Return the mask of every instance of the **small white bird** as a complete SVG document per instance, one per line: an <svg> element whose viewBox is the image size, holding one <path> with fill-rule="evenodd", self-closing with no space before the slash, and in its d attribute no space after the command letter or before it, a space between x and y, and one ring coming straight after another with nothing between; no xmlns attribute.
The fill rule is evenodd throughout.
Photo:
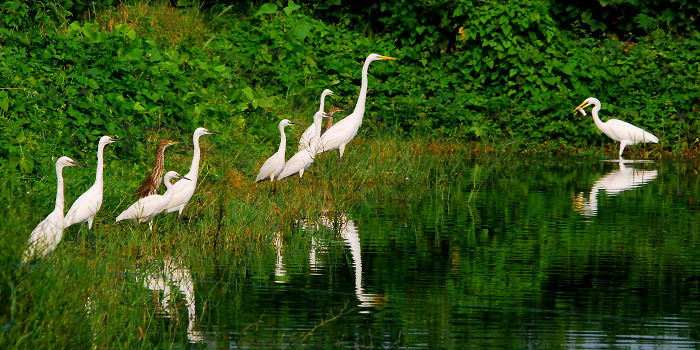
<svg viewBox="0 0 700 350"><path fill-rule="evenodd" d="M300 139L299 143L298 150L301 150L309 146L313 138L316 133L315 130L322 128L321 124L316 124L315 119L313 123L305 130ZM326 89L321 93L320 104L318 111L321 112L325 112L324 106L325 102L325 97L328 95L336 95L331 89Z"/></svg>
<svg viewBox="0 0 700 350"><path fill-rule="evenodd" d="M654 135L644 130L629 123L616 119L611 119L603 123L598 116L598 112L601 108L601 104L599 100L590 96L578 106L573 112L580 111L582 115L586 115L584 108L592 104L593 105L592 114L595 125L606 135L612 139L620 142L619 157L622 160L622 154L626 146L641 143L658 143L658 138Z"/></svg>
<svg viewBox="0 0 700 350"><path fill-rule="evenodd" d="M279 122L279 129L281 136L280 144L277 152L267 159L262 166L256 179L256 183L269 178L272 182L280 173L284 167L285 162L286 142L286 136L283 128L289 125L297 125L301 126L300 124L294 123L286 119Z"/></svg>
<svg viewBox="0 0 700 350"><path fill-rule="evenodd" d="M157 215L163 211L172 199L174 192L170 190L174 187L169 180L176 178L187 180L191 179L181 175L174 171L169 171L164 177L164 184L167 190L163 195L156 194L147 196L140 199L125 210L116 218L116 222L129 219L138 220L139 223L149 222L149 229L152 230L152 222L156 215Z"/></svg>
<svg viewBox="0 0 700 350"><path fill-rule="evenodd" d="M67 156L63 156L58 159L56 163L57 191L54 211L47 216L42 222L40 222L32 232L28 241L29 247L24 251L22 260L24 264L29 262L38 256L45 256L53 252L61 240L64 227L64 184L62 172L64 167L73 166L79 166L86 167L85 165L76 162Z"/></svg>
<svg viewBox="0 0 700 350"><path fill-rule="evenodd" d="M167 191L173 191L172 198L165 209L168 213L178 211L178 216L180 215L192 197L196 188L198 178L200 154L199 140L200 136L212 134L222 134L219 132L210 131L205 128L201 127L196 129L193 135L194 154L189 172L184 176L192 181L179 181L170 189Z"/></svg>
<svg viewBox="0 0 700 350"><path fill-rule="evenodd" d="M103 185L104 187L103 174L104 169L103 160L103 155L104 147L109 144L123 140L113 138L109 136L101 136L98 146L97 159L96 180L92 187L90 188L77 199L73 203L71 207L65 215L64 224L65 228L77 223L88 222L88 231L91 231L94 218L101 207L103 199Z"/></svg>
<svg viewBox="0 0 700 350"><path fill-rule="evenodd" d="M371 62L378 60L395 60L395 58L372 53L365 60L362 70L361 90L354 110L351 114L336 123L325 132L323 134L320 141L324 152L339 149L339 158L342 159L345 147L356 135L362 123L365 110L366 97L368 85L368 69Z"/></svg>
<svg viewBox="0 0 700 350"><path fill-rule="evenodd" d="M320 143L320 134L321 130L320 127L314 130L315 132L308 147L300 150L289 159L284 165L284 167L278 177L280 180L290 176L296 173L299 173L299 180L300 182L303 175L304 170L310 167L314 160L317 154L320 154L322 150ZM314 118L314 123L320 126L322 117L334 117L330 115L320 111L315 113Z"/></svg>

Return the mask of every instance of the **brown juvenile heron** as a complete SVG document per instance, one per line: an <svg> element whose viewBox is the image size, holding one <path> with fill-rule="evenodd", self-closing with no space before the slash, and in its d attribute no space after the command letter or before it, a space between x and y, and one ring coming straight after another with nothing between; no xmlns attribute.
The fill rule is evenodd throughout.
<svg viewBox="0 0 700 350"><path fill-rule="evenodd" d="M150 174L142 183L134 193L141 198L155 194L162 183L164 168L164 151L166 147L178 144L181 142L172 141L168 139L162 139L158 145L155 154L154 164Z"/></svg>
<svg viewBox="0 0 700 350"><path fill-rule="evenodd" d="M333 118L326 118L325 122L322 128L321 134L322 134L329 128L333 125ZM333 116L335 112L344 111L346 110L336 107L331 107L329 110L328 114Z"/></svg>

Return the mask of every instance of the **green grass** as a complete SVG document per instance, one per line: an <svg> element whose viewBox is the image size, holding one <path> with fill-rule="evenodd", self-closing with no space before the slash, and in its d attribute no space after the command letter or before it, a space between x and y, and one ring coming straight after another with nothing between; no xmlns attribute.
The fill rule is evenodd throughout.
<svg viewBox="0 0 700 350"><path fill-rule="evenodd" d="M467 147L388 137L358 139L349 144L343 162L337 163L337 152L324 153L305 174L300 184L295 176L278 183L274 193L269 182L253 183L257 170L266 157L241 150L219 149L222 145L212 136L201 139L203 157L198 190L179 221L173 213L156 217L153 233L147 225L130 222L113 222L116 215L134 200L131 194L147 171L145 166L132 166L114 156L118 149L106 150L105 200L95 222L93 236L87 236L87 226L74 226L64 230L64 238L54 253L30 266L18 264L29 234L38 222L53 209L55 179L43 178L40 191L32 181L8 184L10 190L3 192L4 212L0 259L0 325L15 323L8 331L0 332L0 342L19 348L33 348L51 344L63 347L86 347L94 341L99 347L116 347L157 346L174 341L162 322L153 322L158 314L150 292L139 285L135 277L154 259L170 256L181 258L187 266L210 265L212 259L225 260L230 280L241 272L261 265L254 262L268 259L275 254L272 240L275 232L282 232L287 246L308 250L308 237L291 231L297 219L314 219L324 212L346 212L370 197L399 202L421 195L419 191L453 182L453 176L471 156ZM90 170L66 172L67 207L94 179L94 167ZM189 145L182 145L179 150L166 156L166 169L187 169L191 158ZM93 301L91 317L85 318L87 298ZM252 272L266 279L266 272ZM13 191L20 188L27 190L20 193Z"/></svg>

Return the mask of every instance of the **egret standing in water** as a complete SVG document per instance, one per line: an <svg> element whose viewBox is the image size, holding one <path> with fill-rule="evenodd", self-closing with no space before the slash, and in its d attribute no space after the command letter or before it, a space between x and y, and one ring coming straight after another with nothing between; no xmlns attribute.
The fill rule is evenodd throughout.
<svg viewBox="0 0 700 350"><path fill-rule="evenodd" d="M103 199L103 186L104 188L103 173L104 169L103 154L105 146L109 144L122 141L122 140L113 138L109 136L102 136L99 141L98 145L96 175L96 180L92 187L90 188L77 199L76 199L67 213L64 220L64 224L65 228L77 223L87 222L90 233L93 224L94 218L101 207Z"/></svg>
<svg viewBox="0 0 700 350"><path fill-rule="evenodd" d="M299 172L299 180L300 182L303 175L304 170L308 168L313 162L317 154L320 154L322 150L320 143L320 127L314 130L315 133L312 138L309 146L299 151L294 155L284 164L284 168L277 178L279 179L283 179ZM331 117L333 116L320 111L315 113L314 118L314 123L320 126L322 117Z"/></svg>
<svg viewBox="0 0 700 350"><path fill-rule="evenodd" d="M159 142L155 153L154 164L150 174L141 184L136 191L139 198L143 198L157 193L158 189L161 185L164 171L164 152L166 147L173 145L180 144L180 142L172 141L168 139L164 139Z"/></svg>
<svg viewBox="0 0 700 350"><path fill-rule="evenodd" d="M301 150L309 146L313 138L316 133L315 130L321 128L321 124L317 124L314 118L314 122L305 130L300 139L299 143L298 150ZM324 106L325 100L326 95L336 95L334 92L328 89L326 89L321 93L320 104L318 112L325 112Z"/></svg>
<svg viewBox="0 0 700 350"><path fill-rule="evenodd" d="M339 159L342 159L345 147L356 135L362 123L365 110L366 97L368 86L368 69L371 62L379 60L395 60L395 58L372 53L366 59L362 68L361 83L361 89L354 111L349 115L328 129L321 137L320 142L324 152L339 149Z"/></svg>
<svg viewBox="0 0 700 350"><path fill-rule="evenodd" d="M268 179L273 182L280 173L284 167L285 163L286 143L286 136L284 130L285 127L289 125L297 125L301 126L300 124L294 123L286 119L279 122L279 129L281 137L280 144L277 152L267 159L262 166L258 174L255 183Z"/></svg>
<svg viewBox="0 0 700 350"><path fill-rule="evenodd" d="M152 230L152 222L155 216L162 212L170 202L174 194L171 190L173 186L170 181L174 178L177 178L190 181L190 179L181 175L174 171L169 171L164 177L163 182L167 190L164 195L154 194L141 198L135 203L125 210L116 218L116 223L122 220L131 219L138 220L140 223L149 222L149 229Z"/></svg>
<svg viewBox="0 0 700 350"><path fill-rule="evenodd" d="M612 139L620 142L619 157L622 160L622 154L626 146L641 143L658 143L658 138L654 135L644 130L629 123L616 119L611 119L603 123L598 116L598 112L601 108L601 104L599 100L590 96L578 106L573 112L580 111L582 115L586 115L584 108L593 104L592 114L595 125L606 135Z"/></svg>
<svg viewBox="0 0 700 350"><path fill-rule="evenodd" d="M334 113L339 112L345 111L346 110L336 107L331 107L328 112L328 114L334 117L335 118L330 118L326 118L322 128L321 131L321 135L327 131L333 124L333 119L336 118L335 117Z"/></svg>
<svg viewBox="0 0 700 350"><path fill-rule="evenodd" d="M200 153L199 140L200 136L212 134L222 134L219 132L210 131L205 128L201 127L196 129L193 135L194 154L189 172L185 175L190 181L178 181L168 192L173 191L172 198L171 200L165 209L168 213L178 211L178 216L180 216L185 207L192 197L196 188L198 178L199 170Z"/></svg>
<svg viewBox="0 0 700 350"><path fill-rule="evenodd" d="M55 205L54 211L47 216L43 221L38 224L31 234L28 242L30 246L24 251L22 259L23 263L27 263L38 256L45 256L53 252L61 240L64 227L64 184L62 172L64 167L75 166L87 167L84 165L76 162L67 156L63 156L58 159L56 163L57 189Z"/></svg>

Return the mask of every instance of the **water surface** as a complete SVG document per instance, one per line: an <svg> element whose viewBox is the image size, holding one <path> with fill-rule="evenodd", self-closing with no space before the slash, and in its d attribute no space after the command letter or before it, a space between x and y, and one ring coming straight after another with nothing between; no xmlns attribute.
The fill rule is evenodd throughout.
<svg viewBox="0 0 700 350"><path fill-rule="evenodd" d="M285 348L289 347L392 348L698 348L700 329L700 185L696 164L689 162L619 162L584 159L498 159L486 161L466 161L449 175L418 184L409 173L404 183L374 188L367 199L350 208L319 208L322 216L291 221L287 226L260 233L269 246L261 251L231 252L221 249L203 256L158 249L151 252L132 252L139 262L121 261L119 267L104 266L107 271L90 271L81 267L41 266L32 273L55 276L79 306L67 309L80 319L96 314L85 333L98 345L123 323L125 333L135 335L120 346L138 346L147 334L155 343L174 344L176 348ZM120 303L103 303L111 298L119 298ZM52 261L62 262L60 251ZM112 254L98 251L100 257Z"/></svg>

